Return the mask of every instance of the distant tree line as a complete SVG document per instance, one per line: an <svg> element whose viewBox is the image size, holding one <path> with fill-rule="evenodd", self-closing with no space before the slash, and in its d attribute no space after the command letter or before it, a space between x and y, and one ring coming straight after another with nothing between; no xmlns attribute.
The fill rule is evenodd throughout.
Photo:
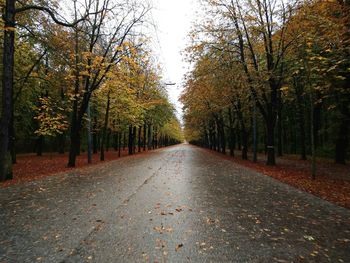
<svg viewBox="0 0 350 263"><path fill-rule="evenodd" d="M93 153L100 153L100 159L104 160L104 153L112 148L120 152L127 147L130 155L137 152L177 143L183 140L180 125L176 117L174 108L169 101L161 77L161 73L148 46L149 39L141 33L148 20L150 7L146 2L119 0L90 0L65 2L56 0L43 1L29 0L31 1L1 0L2 15L1 26L4 30L0 38L2 48L0 54L2 58L1 71L1 98L0 155L0 181L12 178L12 164L16 164L16 153L36 152L38 156L48 151L62 153L69 151L68 166L75 167L76 157L83 151L87 153L89 163Z"/></svg>
<svg viewBox="0 0 350 263"><path fill-rule="evenodd" d="M193 70L188 74L186 88L182 96L182 101L184 105L186 137L190 142L222 152L234 155L234 150L240 150L242 159L248 159L248 151L252 151L255 160L257 152L265 152L267 156L267 165L275 165L275 155L292 154L299 154L301 159L306 160L308 155L315 156L333 157L337 163L344 164L348 158L349 150L350 118L350 1L328 1L324 0L300 1L280 1L264 0L242 1L209 0L203 2L208 17L196 25L191 35L194 43L187 48L188 60L193 63Z"/></svg>

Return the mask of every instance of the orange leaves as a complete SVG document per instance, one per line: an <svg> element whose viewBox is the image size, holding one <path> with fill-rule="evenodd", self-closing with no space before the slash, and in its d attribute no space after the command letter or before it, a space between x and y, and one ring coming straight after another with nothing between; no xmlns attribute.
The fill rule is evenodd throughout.
<svg viewBox="0 0 350 263"><path fill-rule="evenodd" d="M318 174L316 180L311 180L310 169L310 163L305 163L305 161L293 160L286 157L279 161L280 165L273 167L267 166L262 162L254 163L250 161L242 160L237 158L233 159L227 156L224 158L226 158L257 171L297 188L315 195L329 201L345 207L350 208L350 181L341 179L347 172L348 166L338 166L334 164L330 165L325 162L318 162ZM327 174L333 175L331 177Z"/></svg>
<svg viewBox="0 0 350 263"><path fill-rule="evenodd" d="M38 135L43 136L56 136L57 134L61 134L68 129L68 123L66 119L66 115L64 113L64 109L57 106L57 104L52 101L50 97L40 97L39 102L40 106L35 107L36 115L34 118L39 122L39 128L34 132Z"/></svg>

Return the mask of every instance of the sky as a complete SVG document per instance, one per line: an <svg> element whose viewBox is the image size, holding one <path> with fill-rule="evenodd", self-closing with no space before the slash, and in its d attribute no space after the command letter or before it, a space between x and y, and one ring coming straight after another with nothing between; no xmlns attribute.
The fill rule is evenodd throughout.
<svg viewBox="0 0 350 263"><path fill-rule="evenodd" d="M155 36L153 36L154 48L155 55L157 56L162 68L164 80L167 83L177 83L173 86L167 86L169 97L172 103L176 106L177 112L177 116L181 119L182 106L178 99L183 89L183 83L184 75L189 71L189 64L184 61L184 57L181 53L189 43L188 34L192 28L192 23L195 19L198 6L198 0L153 0L153 7L152 14L155 26Z"/></svg>

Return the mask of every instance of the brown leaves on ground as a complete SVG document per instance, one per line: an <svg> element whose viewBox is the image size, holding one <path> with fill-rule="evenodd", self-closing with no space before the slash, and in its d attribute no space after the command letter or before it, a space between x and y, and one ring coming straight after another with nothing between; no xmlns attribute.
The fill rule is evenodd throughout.
<svg viewBox="0 0 350 263"><path fill-rule="evenodd" d="M169 227L164 227L162 224L161 226L157 226L153 228L154 230L160 234L166 233L170 233L173 232L173 228Z"/></svg>
<svg viewBox="0 0 350 263"><path fill-rule="evenodd" d="M217 154L227 159L266 175L299 189L312 194L335 204L348 208L350 208L350 165L338 165L329 160L317 160L317 171L316 180L311 180L311 163L308 159L307 161L300 160L295 156L285 156L277 160L277 166L267 166L263 159L264 155L259 155L259 161L255 163L249 160L243 160L238 157L234 157L234 158L217 153Z"/></svg>
<svg viewBox="0 0 350 263"><path fill-rule="evenodd" d="M93 154L92 164L88 164L87 159L87 153L83 153L79 156L77 156L75 168L67 168L68 158L68 154L57 154L55 153L51 154L47 153L42 156L36 156L35 154L17 155L17 164L14 164L13 169L14 179L0 183L0 187L5 187L19 183L37 180L47 176L55 175L55 174L63 172L68 172L72 170L77 168L81 168L104 163L110 161L118 159L118 151L111 150L105 153L105 161L100 161L100 154ZM128 151L122 151L121 156L123 157L128 155Z"/></svg>

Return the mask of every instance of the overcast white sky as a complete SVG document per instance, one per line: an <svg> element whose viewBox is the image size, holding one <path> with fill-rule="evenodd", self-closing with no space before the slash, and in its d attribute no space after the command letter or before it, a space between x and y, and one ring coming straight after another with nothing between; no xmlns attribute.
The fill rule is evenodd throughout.
<svg viewBox="0 0 350 263"><path fill-rule="evenodd" d="M177 101L183 88L182 85L184 75L188 70L189 65L183 61L183 57L181 53L189 42L187 36L196 17L196 12L198 9L198 0L153 0L154 9L152 11L154 22L157 28L157 33L153 40L155 42L154 46L156 55L157 55L163 69L164 80L167 82L177 83L175 86L167 86L168 92L171 100L176 106L180 118L181 115L181 104Z"/></svg>

